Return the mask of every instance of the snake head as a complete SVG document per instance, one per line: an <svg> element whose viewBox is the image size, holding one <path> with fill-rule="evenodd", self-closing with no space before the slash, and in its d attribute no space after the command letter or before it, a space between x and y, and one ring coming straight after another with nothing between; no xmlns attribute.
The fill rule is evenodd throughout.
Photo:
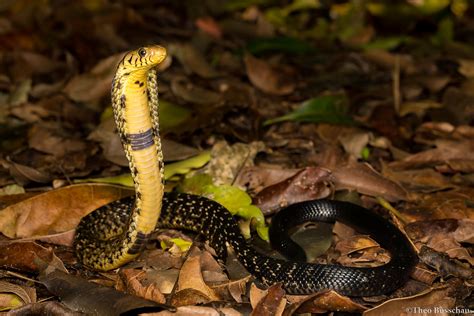
<svg viewBox="0 0 474 316"><path fill-rule="evenodd" d="M128 52L123 58L118 67L124 70L134 71L135 70L147 70L159 64L166 58L167 54L166 50L163 46L153 45L139 48L135 50Z"/></svg>

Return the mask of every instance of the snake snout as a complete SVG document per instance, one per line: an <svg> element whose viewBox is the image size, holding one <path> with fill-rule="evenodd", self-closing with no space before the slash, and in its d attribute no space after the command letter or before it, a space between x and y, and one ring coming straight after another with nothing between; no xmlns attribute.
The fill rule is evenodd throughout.
<svg viewBox="0 0 474 316"><path fill-rule="evenodd" d="M164 61L167 56L167 52L165 48L161 46L157 45L147 47L147 49L151 63L154 65L157 65Z"/></svg>

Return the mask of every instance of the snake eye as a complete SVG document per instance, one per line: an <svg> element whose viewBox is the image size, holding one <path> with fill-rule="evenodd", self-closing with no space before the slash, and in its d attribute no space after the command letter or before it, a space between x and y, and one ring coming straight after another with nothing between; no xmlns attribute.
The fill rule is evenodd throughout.
<svg viewBox="0 0 474 316"><path fill-rule="evenodd" d="M138 54L142 57L145 57L147 52L146 53L146 49L145 48L141 48L138 50Z"/></svg>

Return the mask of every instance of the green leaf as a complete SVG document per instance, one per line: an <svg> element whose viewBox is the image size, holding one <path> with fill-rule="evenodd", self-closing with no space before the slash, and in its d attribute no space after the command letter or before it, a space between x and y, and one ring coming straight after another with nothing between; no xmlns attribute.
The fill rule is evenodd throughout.
<svg viewBox="0 0 474 316"><path fill-rule="evenodd" d="M363 160L368 160L370 156L370 149L368 147L364 147L361 152L361 156Z"/></svg>
<svg viewBox="0 0 474 316"><path fill-rule="evenodd" d="M121 185L129 187L133 187L134 186L133 179L130 174L131 173L125 173L127 174L123 174L111 177L96 178L82 179L78 179L74 180L74 183L104 183Z"/></svg>
<svg viewBox="0 0 474 316"><path fill-rule="evenodd" d="M162 240L160 243L160 247L164 250L165 250L171 247L170 246L169 243L166 243L169 241L173 243L179 248L181 252L185 252L188 251L192 244L192 242L185 240L181 238L171 238L163 242Z"/></svg>
<svg viewBox="0 0 474 316"><path fill-rule="evenodd" d="M1 188L0 189L0 196L8 195L21 194L25 193L26 192L24 188L23 187L16 184L9 184L11 185L7 185Z"/></svg>
<svg viewBox="0 0 474 316"><path fill-rule="evenodd" d="M185 240L181 238L171 238L170 241L171 241L179 247L182 252L188 251L192 244L192 242Z"/></svg>
<svg viewBox="0 0 474 316"><path fill-rule="evenodd" d="M282 8L278 7L268 9L265 13L265 16L269 22L273 24L278 27L285 27L287 23L287 19L293 12L319 8L321 5L319 0L293 0L292 3Z"/></svg>
<svg viewBox="0 0 474 316"><path fill-rule="evenodd" d="M204 151L198 155L185 160L165 165L164 176L165 180L169 179L175 175L181 174L185 174L189 172L193 169L198 169L205 165L210 159L210 151ZM88 183L92 182L97 183L103 183L116 184L130 187L134 187L133 179L129 173L116 176L99 178L79 179L74 181L74 183Z"/></svg>
<svg viewBox="0 0 474 316"><path fill-rule="evenodd" d="M225 4L224 6L225 10L230 11L234 11L247 8L250 6L255 5L265 5L273 2L273 0L229 0L224 2Z"/></svg>
<svg viewBox="0 0 474 316"><path fill-rule="evenodd" d="M438 29L436 34L432 36L431 41L436 45L445 45L450 43L453 42L454 38L454 24L453 20L449 17L447 17L440 21L438 25Z"/></svg>
<svg viewBox="0 0 474 316"><path fill-rule="evenodd" d="M295 38L289 37L276 37L274 38L264 38L255 40L250 42L247 46L247 50L253 55L260 55L264 53L271 52L276 52L294 54L305 54L313 52L315 50L310 45L305 42Z"/></svg>
<svg viewBox="0 0 474 316"><path fill-rule="evenodd" d="M363 50L371 50L375 49L384 50L391 50L396 48L400 45L404 43L406 41L406 37L402 36L397 36L399 37L388 37L375 40L362 46Z"/></svg>
<svg viewBox="0 0 474 316"><path fill-rule="evenodd" d="M173 176L179 174L185 174L189 172L193 169L197 169L203 167L210 160L211 156L210 151L204 151L198 155L185 160L173 163L167 164L165 165L164 176L165 180L169 179Z"/></svg>
<svg viewBox="0 0 474 316"><path fill-rule="evenodd" d="M179 189L179 191L202 195L217 202L226 208L233 215L235 215L245 219L251 220L256 229L258 235L263 239L268 241L268 228L265 223L265 219L263 214L259 208L251 204L252 201L249 195L244 191L236 187L229 185L216 185L212 184L211 176L201 174L185 179Z"/></svg>
<svg viewBox="0 0 474 316"><path fill-rule="evenodd" d="M178 190L184 192L200 195L203 195L205 192L205 187L209 185L213 185L212 178L210 175L206 174L196 174L191 177L189 177L183 180L183 182L179 185Z"/></svg>
<svg viewBox="0 0 474 316"><path fill-rule="evenodd" d="M159 102L160 125L160 129L164 131L168 130L181 124L191 117L191 111L188 109L161 99Z"/></svg>
<svg viewBox="0 0 474 316"><path fill-rule="evenodd" d="M354 124L354 122L348 114L348 99L343 95L327 95L310 99L303 102L299 108L292 112L277 118L267 120L264 122L264 126L280 122L287 121L312 122L313 123L326 123L348 125Z"/></svg>

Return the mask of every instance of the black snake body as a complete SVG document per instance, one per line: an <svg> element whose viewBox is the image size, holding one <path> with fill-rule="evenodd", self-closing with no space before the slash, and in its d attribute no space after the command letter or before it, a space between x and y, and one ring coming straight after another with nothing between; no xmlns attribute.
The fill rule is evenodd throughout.
<svg viewBox="0 0 474 316"><path fill-rule="evenodd" d="M391 262L381 266L370 268L358 268L335 265L325 265L276 259L265 256L255 250L242 236L237 222L223 206L204 197L187 194L165 193L158 227L190 230L204 235L219 257L223 259L227 256L226 243L232 246L239 260L250 273L267 285L280 282L289 294L305 294L327 289L333 289L342 294L353 296L363 296L378 295L391 292L403 285L417 261L417 256L407 238L392 224L381 217L359 206L346 202L319 200L304 202L292 205L275 216L270 231L273 245L292 257L304 260L304 252L288 238L287 233L289 228L310 220L333 222L339 220L353 224L365 230L369 230L378 242L392 254ZM89 218L81 223L95 223L99 227L104 226L125 227L134 203L134 198L127 198L108 205L88 215ZM78 227L81 232L96 233L94 227ZM114 212L114 217L110 216L109 212ZM113 217L116 222L110 222Z"/></svg>

